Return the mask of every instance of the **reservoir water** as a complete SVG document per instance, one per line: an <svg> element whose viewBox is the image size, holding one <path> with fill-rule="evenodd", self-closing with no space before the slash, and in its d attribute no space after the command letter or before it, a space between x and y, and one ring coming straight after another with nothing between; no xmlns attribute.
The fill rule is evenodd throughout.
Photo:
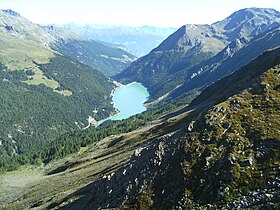
<svg viewBox="0 0 280 210"><path fill-rule="evenodd" d="M117 88L114 92L112 99L114 103L114 107L119 111L118 113L110 117L103 120L97 122L95 126L99 126L102 123L109 120L121 120L140 113L146 110L144 103L148 100L149 94L147 90L142 84L137 82L134 82L127 85Z"/></svg>

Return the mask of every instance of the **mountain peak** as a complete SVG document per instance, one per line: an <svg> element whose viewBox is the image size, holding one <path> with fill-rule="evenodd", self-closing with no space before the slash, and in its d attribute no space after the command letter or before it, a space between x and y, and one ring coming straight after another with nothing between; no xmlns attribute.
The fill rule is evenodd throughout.
<svg viewBox="0 0 280 210"><path fill-rule="evenodd" d="M17 17L21 15L20 14L10 9L3 9L2 11L7 14Z"/></svg>
<svg viewBox="0 0 280 210"><path fill-rule="evenodd" d="M280 18L280 12L276 11L275 9L265 8L247 8L236 11L224 20L223 21L227 20L231 20L236 22L240 22L241 20L245 21L249 19L252 19L257 17L262 18L266 20L272 20L276 18Z"/></svg>
<svg viewBox="0 0 280 210"><path fill-rule="evenodd" d="M248 37L252 37L272 28L279 26L280 22L280 12L273 9L265 8L246 8L235 12L223 20L212 24L215 28L224 33L228 38L230 42L237 38Z"/></svg>
<svg viewBox="0 0 280 210"><path fill-rule="evenodd" d="M214 35L218 35L220 33L219 32L215 30L215 28L210 25L204 24L188 24L184 25L171 35L155 49L152 51L155 52L159 51L176 50L185 51L197 46L207 45L212 40ZM220 46L220 43L216 44Z"/></svg>
<svg viewBox="0 0 280 210"><path fill-rule="evenodd" d="M267 8L246 8L235 12L227 18L225 19L228 19L236 21L252 19L257 17L267 19L265 20L271 19L280 18L280 13L277 11L273 9Z"/></svg>
<svg viewBox="0 0 280 210"><path fill-rule="evenodd" d="M232 14L241 13L251 13L256 15L259 14L274 15L280 15L280 14L277 10L270 8L262 8L253 7L249 8L246 8L239 10Z"/></svg>

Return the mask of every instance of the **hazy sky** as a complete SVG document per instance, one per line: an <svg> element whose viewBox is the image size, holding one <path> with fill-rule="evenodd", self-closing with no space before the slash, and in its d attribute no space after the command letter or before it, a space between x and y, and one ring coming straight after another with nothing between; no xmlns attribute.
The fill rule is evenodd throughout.
<svg viewBox="0 0 280 210"><path fill-rule="evenodd" d="M280 0L0 0L0 8L5 9L12 9L18 12L23 16L37 23L67 23L74 22L80 24L88 23L97 24L134 25L144 25L167 26L177 27L189 23L213 23L226 17L235 11L243 8L256 7L273 8L280 11Z"/></svg>

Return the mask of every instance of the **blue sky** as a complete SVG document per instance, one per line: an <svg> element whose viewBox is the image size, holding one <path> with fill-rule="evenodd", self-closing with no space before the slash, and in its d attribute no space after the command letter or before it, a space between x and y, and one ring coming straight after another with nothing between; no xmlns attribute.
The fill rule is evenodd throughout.
<svg viewBox="0 0 280 210"><path fill-rule="evenodd" d="M37 23L43 24L50 23L56 23L60 24L74 22L80 24L90 23L95 24L132 25L150 25L170 27L179 27L188 23L194 23L199 24L206 23L210 24L226 17L235 11L243 8L256 7L273 8L280 11L280 0L0 0L0 8L5 9L9 8L21 13L21 15Z"/></svg>

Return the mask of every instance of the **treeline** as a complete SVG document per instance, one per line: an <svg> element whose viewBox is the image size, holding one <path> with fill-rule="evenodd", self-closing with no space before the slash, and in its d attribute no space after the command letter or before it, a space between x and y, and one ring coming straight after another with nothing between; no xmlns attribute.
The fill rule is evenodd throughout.
<svg viewBox="0 0 280 210"><path fill-rule="evenodd" d="M79 151L81 147L84 147L93 143L97 142L106 137L111 135L115 135L132 131L136 129L159 116L165 109L160 109L147 112L133 116L128 119L120 121L109 121L96 128L89 130L80 130L67 133L58 138L54 141L47 143L43 144L40 148L36 147L27 152L20 154L0 158L0 171L10 171L18 169L20 165L31 164L36 164L47 163L52 160L62 158L68 155Z"/></svg>

